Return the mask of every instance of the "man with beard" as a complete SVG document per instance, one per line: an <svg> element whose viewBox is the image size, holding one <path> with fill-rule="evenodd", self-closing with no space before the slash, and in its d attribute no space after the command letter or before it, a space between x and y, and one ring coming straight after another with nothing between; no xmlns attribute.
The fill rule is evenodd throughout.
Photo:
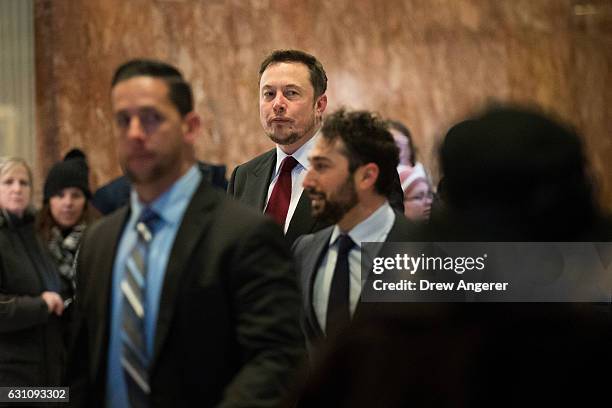
<svg viewBox="0 0 612 408"><path fill-rule="evenodd" d="M77 263L77 327L71 366L71 403L76 406L97 407L136 407L199 406L266 407L279 405L293 367L301 358L303 341L299 328L299 296L290 254L279 227L271 220L228 198L212 186L198 169L194 155L194 143L200 127L200 117L194 112L191 88L176 68L159 61L133 60L120 66L112 79L111 100L120 162L133 187L129 203L90 228L84 237Z"/></svg>
<svg viewBox="0 0 612 408"><path fill-rule="evenodd" d="M275 148L235 168L232 174L228 187L228 194L240 201L273 217L284 229L287 242L292 244L296 238L304 234L317 231L329 225L321 220L312 219L309 199L303 192L302 182L309 167L308 156L318 137L323 115L327 105L327 77L322 65L314 56L299 50L276 50L262 62L259 72L259 103L261 124L267 136L276 144ZM396 177L392 205L403 213L403 195L398 175Z"/></svg>
<svg viewBox="0 0 612 408"><path fill-rule="evenodd" d="M322 117L327 105L327 77L322 65L314 56L299 50L276 50L262 62L259 72L259 95L260 121L267 136L276 144L275 148L235 168L231 176L227 192L236 199L273 217L284 229L287 241L291 243L300 235L320 229L325 225L320 225L311 217L309 201L303 191L302 183L308 167L308 155L314 144L322 122Z"/></svg>
<svg viewBox="0 0 612 408"><path fill-rule="evenodd" d="M340 332L364 306L358 306L361 293L361 242L407 241L414 230L409 221L391 208L388 198L393 190L398 160L398 149L384 122L370 113L364 111L348 112L340 110L327 118L321 130L321 134L309 156L310 168L303 182L304 188L311 200L313 218L319 221L334 224L318 232L300 237L293 246L303 291L303 326L310 351L316 340ZM373 259L377 254L364 252L363 256Z"/></svg>

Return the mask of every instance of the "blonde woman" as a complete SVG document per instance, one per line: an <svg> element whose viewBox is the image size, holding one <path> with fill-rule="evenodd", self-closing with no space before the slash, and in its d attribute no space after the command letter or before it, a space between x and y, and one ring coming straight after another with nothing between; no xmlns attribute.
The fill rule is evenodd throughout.
<svg viewBox="0 0 612 408"><path fill-rule="evenodd" d="M30 208L32 193L32 173L26 162L19 158L0 158L0 386L31 386L60 385L63 364L62 329L60 317L64 309L64 303L59 293L59 277L54 266L46 254L36 237L34 226L34 216Z"/></svg>

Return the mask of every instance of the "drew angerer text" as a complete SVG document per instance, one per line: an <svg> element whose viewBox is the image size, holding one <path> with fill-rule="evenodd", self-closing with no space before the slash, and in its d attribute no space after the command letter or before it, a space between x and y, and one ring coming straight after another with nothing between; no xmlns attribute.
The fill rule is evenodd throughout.
<svg viewBox="0 0 612 408"><path fill-rule="evenodd" d="M382 280L374 280L372 285L374 290L381 291L457 291L461 290L479 293L485 291L507 291L508 282L465 282L463 279L458 282L431 282L422 278L416 282L406 279L395 282L385 282Z"/></svg>
<svg viewBox="0 0 612 408"><path fill-rule="evenodd" d="M427 256L423 253L418 256L410 256L406 254L398 254L390 257L376 257L373 261L372 272L376 275L380 275L386 272L392 273L391 271L402 273L408 273L410 277L419 272L429 272L438 271L454 273L460 275L467 271L483 271L486 266L487 253L477 257L467 256ZM456 282L440 282L432 281L433 276L426 279L407 279L387 278L387 281L378 278L372 282L373 289L377 291L469 291L479 293L485 291L507 291L508 282L475 282L460 280Z"/></svg>

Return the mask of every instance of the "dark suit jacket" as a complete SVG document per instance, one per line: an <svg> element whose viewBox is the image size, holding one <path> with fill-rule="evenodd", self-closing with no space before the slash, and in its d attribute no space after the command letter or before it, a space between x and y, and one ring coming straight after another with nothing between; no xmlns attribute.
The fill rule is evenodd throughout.
<svg viewBox="0 0 612 408"><path fill-rule="evenodd" d="M324 331L319 324L313 308L313 288L316 274L323 258L327 251L333 228L330 226L316 233L302 236L294 243L293 250L300 279L302 294L302 328L306 337L309 352L318 340L325 337ZM401 214L396 213L396 218L392 228L389 233L385 242L404 242L413 239L416 227ZM359 303L354 313L353 320L358 319L360 315L364 314L364 309L369 305L365 303Z"/></svg>
<svg viewBox="0 0 612 408"><path fill-rule="evenodd" d="M294 365L303 355L303 340L299 327L299 294L289 250L278 227L272 221L232 200L203 181L187 208L172 249L164 278L150 373L151 406L158 407L176 406L269 407L277 405ZM104 406L110 316L111 276L119 239L129 214L126 206L95 224L85 234L78 260L78 292L77 307L79 323L72 353L71 376L72 381L71 398L80 406Z"/></svg>
<svg viewBox="0 0 612 408"><path fill-rule="evenodd" d="M262 213L265 207L268 190L276 163L276 150L272 149L248 162L236 167L231 176L228 187L228 194L243 203L257 209ZM300 197L295 211L291 219L285 236L288 243L292 244L296 238L302 235L319 230L328 225L314 219L311 214L311 205L307 194L303 193Z"/></svg>
<svg viewBox="0 0 612 408"><path fill-rule="evenodd" d="M257 209L262 213L265 207L268 190L276 163L276 150L273 149L235 168L231 176L228 187L228 194L243 203ZM314 219L311 213L311 204L307 194L303 192L299 199L296 209L291 219L285 237L290 246L299 236L318 231L330 225ZM403 212L403 194L398 175L390 201L392 206L397 211Z"/></svg>
<svg viewBox="0 0 612 408"><path fill-rule="evenodd" d="M34 217L30 214L25 215L21 220L0 211L0 386L61 386L64 364L64 353L62 341L62 320L55 315L48 313L48 307L40 295L45 291L59 292L59 276L52 262L47 256L36 236L34 228Z"/></svg>

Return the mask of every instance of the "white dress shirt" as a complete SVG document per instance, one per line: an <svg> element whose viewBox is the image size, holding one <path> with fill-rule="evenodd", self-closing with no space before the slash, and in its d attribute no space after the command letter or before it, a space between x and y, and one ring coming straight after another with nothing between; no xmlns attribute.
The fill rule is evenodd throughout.
<svg viewBox="0 0 612 408"><path fill-rule="evenodd" d="M302 183L309 168L308 156L313 147L319 134L318 131L312 138L291 155L295 158L298 163L293 169L291 174L292 182L292 187L291 198L284 227L284 232L286 233L289 225L298 203L300 197L303 191ZM281 163L288 155L281 150L277 144L276 149L276 163L275 168L266 199L266 207L279 176Z"/></svg>
<svg viewBox="0 0 612 408"><path fill-rule="evenodd" d="M356 245L349 251L350 287L349 302L351 317L354 313L362 291L361 268L361 242L384 242L388 235L395 221L395 214L387 201L371 215L347 233ZM338 239L341 233L339 228L336 224L332 232L328 249L317 271L313 289L313 307L320 326L324 330L326 326L327 309L330 289L337 258L338 246Z"/></svg>

